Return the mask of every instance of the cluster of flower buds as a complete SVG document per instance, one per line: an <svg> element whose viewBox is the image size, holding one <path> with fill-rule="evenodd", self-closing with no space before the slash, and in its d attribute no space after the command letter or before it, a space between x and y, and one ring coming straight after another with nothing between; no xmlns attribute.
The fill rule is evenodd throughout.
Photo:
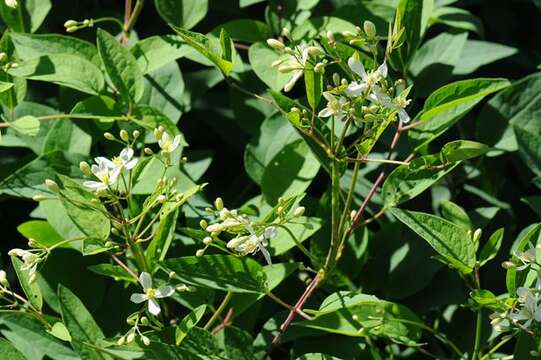
<svg viewBox="0 0 541 360"><path fill-rule="evenodd" d="M281 41L276 39L267 39L267 45L282 55L280 58L272 63L272 67L276 68L283 73L291 73L290 79L284 86L284 91L288 92L292 90L296 83L303 75L307 69L311 69L316 72L320 73L324 73L327 62L324 58L325 52L319 45L301 43L297 45L287 46ZM289 31L285 28L282 34L289 36Z"/></svg>
<svg viewBox="0 0 541 360"><path fill-rule="evenodd" d="M32 283L36 280L37 276L37 272L39 264L43 262L47 255L47 251L43 249L39 249L25 250L18 248L13 248L8 253L9 256L14 256L20 258L24 263L20 270L26 271L28 274L29 282ZM35 245L35 241L31 239L29 241L29 245Z"/></svg>
<svg viewBox="0 0 541 360"><path fill-rule="evenodd" d="M5 0L5 5L13 9L17 8L18 4L18 1L16 0Z"/></svg>
<svg viewBox="0 0 541 360"><path fill-rule="evenodd" d="M71 20L67 20L64 24L64 26L66 30L66 32L71 33L75 32L81 29L94 26L94 19L86 19L82 21Z"/></svg>

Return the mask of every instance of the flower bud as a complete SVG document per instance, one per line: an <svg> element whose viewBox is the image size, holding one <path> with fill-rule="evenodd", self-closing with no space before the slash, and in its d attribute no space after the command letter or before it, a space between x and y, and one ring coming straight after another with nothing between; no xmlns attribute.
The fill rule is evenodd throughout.
<svg viewBox="0 0 541 360"><path fill-rule="evenodd" d="M18 4L17 0L5 0L5 5L13 9L17 8Z"/></svg>
<svg viewBox="0 0 541 360"><path fill-rule="evenodd" d="M290 30L286 27L284 27L281 32L282 36L289 38L291 37Z"/></svg>
<svg viewBox="0 0 541 360"><path fill-rule="evenodd" d="M37 202L42 201L47 199L47 197L43 195L36 195L32 197L33 200Z"/></svg>
<svg viewBox="0 0 541 360"><path fill-rule="evenodd" d="M136 139L140 136L140 131L138 130L134 130L132 133L133 138Z"/></svg>
<svg viewBox="0 0 541 360"><path fill-rule="evenodd" d="M231 240L226 244L227 248L232 249L236 248L242 244L247 240L248 240L249 236L239 236L241 237L237 237Z"/></svg>
<svg viewBox="0 0 541 360"><path fill-rule="evenodd" d="M303 68L303 66L302 65L297 63L291 64L287 63L287 64L280 65L278 68L278 71L282 73L287 73L291 72L295 70L299 70Z"/></svg>
<svg viewBox="0 0 541 360"><path fill-rule="evenodd" d="M116 139L114 135L108 132L105 132L104 135L105 139L112 141Z"/></svg>
<svg viewBox="0 0 541 360"><path fill-rule="evenodd" d="M197 250L195 255L198 257L200 257L204 255L205 251L204 249L201 249Z"/></svg>
<svg viewBox="0 0 541 360"><path fill-rule="evenodd" d="M78 27L74 26L68 28L67 27L66 32L71 33L73 33L77 31L78 29Z"/></svg>
<svg viewBox="0 0 541 360"><path fill-rule="evenodd" d="M118 345L121 346L125 343L126 340L124 336L123 336L119 338L117 342Z"/></svg>
<svg viewBox="0 0 541 360"><path fill-rule="evenodd" d="M350 219L353 220L356 216L357 212L356 210L352 210L350 214Z"/></svg>
<svg viewBox="0 0 541 360"><path fill-rule="evenodd" d="M74 20L68 20L64 23L64 27L67 28L73 27L78 25L78 22Z"/></svg>
<svg viewBox="0 0 541 360"><path fill-rule="evenodd" d="M477 228L473 234L473 242L476 243L474 242L479 242L480 239L482 234L482 230L483 229L479 228L478 229Z"/></svg>
<svg viewBox="0 0 541 360"><path fill-rule="evenodd" d="M131 333L127 335L126 339L127 343L130 343L134 341L135 337L135 333L133 332L131 332Z"/></svg>
<svg viewBox="0 0 541 360"><path fill-rule="evenodd" d="M37 278L37 274L34 272L30 274L29 279L29 284L33 284L36 280Z"/></svg>
<svg viewBox="0 0 541 360"><path fill-rule="evenodd" d="M276 60L271 63L271 67L275 68L281 65L285 60L286 59L280 59Z"/></svg>
<svg viewBox="0 0 541 360"><path fill-rule="evenodd" d="M314 72L321 74L323 74L325 71L325 67L323 63L317 63L314 67Z"/></svg>
<svg viewBox="0 0 541 360"><path fill-rule="evenodd" d="M144 153L147 155L152 155L155 153L152 151L153 150L147 147L144 148Z"/></svg>
<svg viewBox="0 0 541 360"><path fill-rule="evenodd" d="M358 34L356 34L350 31L346 31L342 32L342 35L345 37L354 37Z"/></svg>
<svg viewBox="0 0 541 360"><path fill-rule="evenodd" d="M81 163L80 161L79 167L82 173L86 176L92 175L91 174L91 169L89 165L86 161L82 161Z"/></svg>
<svg viewBox="0 0 541 360"><path fill-rule="evenodd" d="M147 325L149 324L149 321L147 317L146 316L142 316L144 317L141 317L140 322L141 324L146 326Z"/></svg>
<svg viewBox="0 0 541 360"><path fill-rule="evenodd" d="M202 219L199 223L200 227L204 230L208 227L208 222L204 219Z"/></svg>
<svg viewBox="0 0 541 360"><path fill-rule="evenodd" d="M148 337L144 336L143 337L142 335L141 340L145 346L149 346L150 344L150 339Z"/></svg>
<svg viewBox="0 0 541 360"><path fill-rule="evenodd" d="M209 245L212 243L213 239L210 237L206 237L203 239L203 243L208 246Z"/></svg>
<svg viewBox="0 0 541 360"><path fill-rule="evenodd" d="M46 185L48 189L52 192L59 192L60 190L57 183L54 181L50 179L46 179L45 182Z"/></svg>
<svg viewBox="0 0 541 360"><path fill-rule="evenodd" d="M358 315L354 314L353 316L352 314L352 319L355 321L359 321L359 319Z"/></svg>
<svg viewBox="0 0 541 360"><path fill-rule="evenodd" d="M0 63L4 63L8 58L7 54L4 52L0 52Z"/></svg>
<svg viewBox="0 0 541 360"><path fill-rule="evenodd" d="M214 204L216 209L220 211L224 208L224 204L222 198L218 197L215 200Z"/></svg>
<svg viewBox="0 0 541 360"><path fill-rule="evenodd" d="M335 86L339 86L340 84L340 75L337 73L333 73L332 77L333 83Z"/></svg>
<svg viewBox="0 0 541 360"><path fill-rule="evenodd" d="M182 285L180 285L176 287L176 291L179 292L187 292L191 291L191 288L188 286L184 284Z"/></svg>
<svg viewBox="0 0 541 360"><path fill-rule="evenodd" d="M376 37L377 33L377 31L374 23L368 20L366 20L365 22L364 20L363 27L364 31L369 38L373 38Z"/></svg>
<svg viewBox="0 0 541 360"><path fill-rule="evenodd" d="M158 196L157 199L158 202L163 204L166 200L167 199L165 195L162 194Z"/></svg>
<svg viewBox="0 0 541 360"><path fill-rule="evenodd" d="M289 47L285 47L284 52L287 54L291 55L295 55L295 51Z"/></svg>
<svg viewBox="0 0 541 360"><path fill-rule="evenodd" d="M120 138L124 141L128 141L129 139L129 135L127 131L123 129L122 129L119 134Z"/></svg>
<svg viewBox="0 0 541 360"><path fill-rule="evenodd" d="M505 261L500 265L505 269L517 268L515 267L517 266L514 262L510 261Z"/></svg>
<svg viewBox="0 0 541 360"><path fill-rule="evenodd" d="M295 217L299 217L303 215L305 211L305 207L301 206L295 209L294 214Z"/></svg>
<svg viewBox="0 0 541 360"><path fill-rule="evenodd" d="M8 285L9 287L9 283L7 279L7 275L5 271L4 270L0 270L0 284L7 287Z"/></svg>
<svg viewBox="0 0 541 360"><path fill-rule="evenodd" d="M327 31L326 34L326 36L330 44L331 42L331 44L335 43L335 39L334 35L331 31Z"/></svg>
<svg viewBox="0 0 541 360"><path fill-rule="evenodd" d="M282 215L284 210L282 206L279 206L276 211L278 215Z"/></svg>
<svg viewBox="0 0 541 360"><path fill-rule="evenodd" d="M309 55L313 57L316 57L324 54L324 52L321 48L314 46L309 46L307 50Z"/></svg>
<svg viewBox="0 0 541 360"><path fill-rule="evenodd" d="M285 46L281 41L274 39L270 38L272 39L267 39L267 42L268 46L276 50L282 50L286 47Z"/></svg>

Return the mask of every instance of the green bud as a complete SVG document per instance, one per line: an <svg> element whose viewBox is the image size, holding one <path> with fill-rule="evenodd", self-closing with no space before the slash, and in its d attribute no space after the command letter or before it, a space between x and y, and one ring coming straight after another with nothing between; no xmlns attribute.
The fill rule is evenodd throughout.
<svg viewBox="0 0 541 360"><path fill-rule="evenodd" d="M208 227L208 222L204 219L202 219L199 223L200 227L204 230Z"/></svg>
<svg viewBox="0 0 541 360"><path fill-rule="evenodd" d="M80 161L79 167L82 173L86 176L90 176L91 174L91 169L89 165L86 161L82 161L81 163Z"/></svg>
<svg viewBox="0 0 541 360"><path fill-rule="evenodd" d="M124 336L123 336L119 338L117 342L118 345L121 346L125 343L126 339Z"/></svg>
<svg viewBox="0 0 541 360"><path fill-rule="evenodd" d="M366 20L365 22L364 20L363 27L364 31L370 39L376 37L377 33L377 31L374 23L368 20Z"/></svg>
<svg viewBox="0 0 541 360"><path fill-rule="evenodd" d="M105 132L104 135L105 139L112 141L116 139L114 135L108 132Z"/></svg>
<svg viewBox="0 0 541 360"><path fill-rule="evenodd" d="M270 38L272 39L267 39L267 42L268 46L276 50L282 50L286 47L285 46L281 41L274 39Z"/></svg>
<svg viewBox="0 0 541 360"><path fill-rule="evenodd" d="M73 26L68 28L67 27L66 32L71 33L72 33L76 32L79 28L75 26Z"/></svg>
<svg viewBox="0 0 541 360"><path fill-rule="evenodd" d="M314 67L314 72L321 74L323 74L325 71L325 67L323 63L317 63Z"/></svg>
<svg viewBox="0 0 541 360"><path fill-rule="evenodd" d="M136 139L140 136L140 131L138 130L134 130L132 133L133 138Z"/></svg>
<svg viewBox="0 0 541 360"><path fill-rule="evenodd" d="M197 250L195 255L198 257L200 257L204 255L205 251L204 249L201 249Z"/></svg>
<svg viewBox="0 0 541 360"><path fill-rule="evenodd" d="M50 179L46 179L45 182L45 183L47 187L51 192L55 192L55 193L60 191L58 184L54 181Z"/></svg>
<svg viewBox="0 0 541 360"><path fill-rule="evenodd" d="M155 153L152 151L153 150L147 147L144 148L144 153L147 155L152 155Z"/></svg>
<svg viewBox="0 0 541 360"><path fill-rule="evenodd" d="M123 129L122 129L119 134L120 138L124 141L128 141L129 139L129 135L127 131Z"/></svg>
<svg viewBox="0 0 541 360"><path fill-rule="evenodd" d="M209 245L212 243L213 239L210 237L206 237L203 239L203 243L208 246Z"/></svg>
<svg viewBox="0 0 541 360"><path fill-rule="evenodd" d="M68 20L64 23L64 27L67 28L73 27L78 25L78 22L74 20Z"/></svg>
<svg viewBox="0 0 541 360"><path fill-rule="evenodd" d="M327 40L328 38L329 43L333 44L335 43L335 39L334 35L331 31L327 31L326 34Z"/></svg>
<svg viewBox="0 0 541 360"><path fill-rule="evenodd" d="M222 199L223 198L219 197L217 199L216 197L214 204L216 209L220 211L224 208L224 204Z"/></svg>

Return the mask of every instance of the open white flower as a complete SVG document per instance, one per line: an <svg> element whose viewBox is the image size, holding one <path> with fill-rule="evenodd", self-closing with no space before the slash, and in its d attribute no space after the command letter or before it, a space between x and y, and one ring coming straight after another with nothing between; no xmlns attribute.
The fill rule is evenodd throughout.
<svg viewBox="0 0 541 360"><path fill-rule="evenodd" d="M529 267L532 263L536 261L537 251L536 247L529 243L529 248L525 251L519 251L514 254L522 264L521 266L517 267L517 270L523 270Z"/></svg>
<svg viewBox="0 0 541 360"><path fill-rule="evenodd" d="M118 168L120 172L124 169L129 170L133 169L136 165L138 161L138 158L133 158L134 154L134 150L131 148L124 148L118 157L115 157L111 160L104 157L100 157L96 158L96 163L104 163L111 169L116 169Z"/></svg>
<svg viewBox="0 0 541 360"><path fill-rule="evenodd" d="M541 323L541 307L539 304L540 299L538 293L526 288L520 288L516 290L519 297L519 302L523 304L519 311L509 314L509 318L514 322L523 322L522 326L528 328L532 322L534 320Z"/></svg>
<svg viewBox="0 0 541 360"><path fill-rule="evenodd" d="M369 95L369 100L375 103L380 104L384 106L393 111L397 111L399 118L404 124L410 121L410 117L404 109L410 104L411 100L406 99L406 97L402 95L399 95L392 100L378 85L374 85L372 89L373 92Z"/></svg>
<svg viewBox="0 0 541 360"><path fill-rule="evenodd" d="M168 133L164 132L161 136L160 140L159 140L158 144L162 151L162 153L170 153L174 151L180 145L181 139L181 135L176 135L173 139Z"/></svg>
<svg viewBox="0 0 541 360"><path fill-rule="evenodd" d="M168 285L161 287L157 289L152 288L152 279L150 274L146 272L142 272L139 277L139 281L142 286L144 293L135 293L131 295L130 300L137 304L147 301L148 303L148 311L155 316L159 314L161 311L158 301L155 299L161 298L170 297L175 291L173 287Z"/></svg>
<svg viewBox="0 0 541 360"><path fill-rule="evenodd" d="M251 234L246 236L240 236L235 238L231 240L227 243L227 247L239 253L244 256L249 254L253 254L257 252L257 251L261 251L267 263L271 266L272 262L271 257L269 252L266 248L269 240L277 236L277 231L275 227L271 226L265 229L262 235L256 235L253 230L251 226L247 226L247 228Z"/></svg>
<svg viewBox="0 0 541 360"><path fill-rule="evenodd" d="M324 118L329 117L334 115L337 121L341 120L345 115L344 111L344 107L348 101L345 97L337 97L332 94L328 92L323 92L323 96L327 101L327 106L320 111L318 115L319 117Z"/></svg>
<svg viewBox="0 0 541 360"><path fill-rule="evenodd" d="M18 1L16 0L5 0L5 5L11 8L16 8L18 4Z"/></svg>
<svg viewBox="0 0 541 360"><path fill-rule="evenodd" d="M382 80L387 77L388 71L387 65L385 61L375 70L368 72L365 69L361 61L357 57L353 56L348 59L348 64L351 70L355 73L361 77L361 81L355 81L350 83L346 89L346 94L351 97L356 97L361 95L368 89L374 86Z"/></svg>
<svg viewBox="0 0 541 360"><path fill-rule="evenodd" d="M83 185L93 190L104 190L115 184L117 182L121 169L121 167L110 168L108 164L109 160L104 158L96 158L97 166L96 164L92 165L91 170L96 177L100 181L85 181Z"/></svg>

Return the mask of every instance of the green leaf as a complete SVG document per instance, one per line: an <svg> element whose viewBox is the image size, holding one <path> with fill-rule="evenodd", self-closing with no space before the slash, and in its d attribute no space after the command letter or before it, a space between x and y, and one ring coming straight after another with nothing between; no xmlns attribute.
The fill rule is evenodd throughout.
<svg viewBox="0 0 541 360"><path fill-rule="evenodd" d="M481 78L458 81L447 85L440 88L430 95L426 101L423 109L413 121L419 121L423 123L408 132L410 140L414 143L417 150L429 143L449 129L453 125L465 115L477 104L487 96L503 89L509 85L509 81L504 79L498 79Z"/></svg>
<svg viewBox="0 0 541 360"><path fill-rule="evenodd" d="M513 128L515 135L520 155L521 155L524 161L528 166L532 172L534 172L537 176L541 176L541 135L527 128L522 127L518 125L514 125Z"/></svg>
<svg viewBox="0 0 541 360"><path fill-rule="evenodd" d="M320 164L312 153L307 144L302 140L298 140L285 146L270 162L266 167L263 175L261 184L264 196L267 202L272 205L276 204L279 197L287 197L304 192L308 187L320 168Z"/></svg>
<svg viewBox="0 0 541 360"><path fill-rule="evenodd" d="M211 32L214 36L219 36L221 29L225 29L232 39L235 40L249 43L260 42L264 42L273 35L271 30L268 25L258 20L246 19L236 19L220 25Z"/></svg>
<svg viewBox="0 0 541 360"><path fill-rule="evenodd" d="M317 108L321 99L323 88L323 77L321 74L314 71L313 67L306 66L304 73L305 86L307 95L308 102L312 108L314 112Z"/></svg>
<svg viewBox="0 0 541 360"><path fill-rule="evenodd" d="M48 130L43 146L42 152L45 153L57 150L64 151L70 153L78 153L86 156L89 154L92 141L92 137L78 126L77 126L75 122L64 119L58 119L56 120L49 120L51 125Z"/></svg>
<svg viewBox="0 0 541 360"><path fill-rule="evenodd" d="M437 251L443 261L448 265L455 268L462 273L466 274L472 272L476 261L476 246L467 230L448 221L433 215L424 213L404 210L394 208L389 211L403 223L429 243L433 249Z"/></svg>
<svg viewBox="0 0 541 360"><path fill-rule="evenodd" d="M31 283L29 273L27 270L23 270L24 263L19 259L12 256L11 260L21 287L26 295L27 298L30 303L36 310L41 311L43 304L43 298L40 289L38 285L35 281Z"/></svg>
<svg viewBox="0 0 541 360"><path fill-rule="evenodd" d="M105 69L111 81L126 102L135 103L139 101L143 95L144 87L143 73L137 64L135 57L111 35L102 29L98 29L97 36L97 46L100 57L105 67Z"/></svg>
<svg viewBox="0 0 541 360"><path fill-rule="evenodd" d="M193 327L196 326L203 316L206 310L206 304L202 304L196 308L182 319L175 329L175 345L178 346L180 345L186 336Z"/></svg>
<svg viewBox="0 0 541 360"><path fill-rule="evenodd" d="M14 32L9 35L14 45L18 55L23 60L29 60L53 54L67 54L76 55L94 64L96 67L100 67L101 63L97 49L92 43L71 36L67 36L56 34L27 34Z"/></svg>
<svg viewBox="0 0 541 360"><path fill-rule="evenodd" d="M292 75L291 73L280 73L277 68L271 66L273 62L284 57L285 56L279 54L267 46L266 43L261 42L257 42L250 46L248 52L248 56L250 64L257 77L273 90L277 91L281 91ZM289 113L290 108L286 109Z"/></svg>
<svg viewBox="0 0 541 360"><path fill-rule="evenodd" d="M34 80L49 82L75 89L90 94L97 94L104 88L104 78L98 67L89 61L79 56L68 54L50 54L27 60L20 63L18 67L9 69L8 73L13 76Z"/></svg>
<svg viewBox="0 0 541 360"><path fill-rule="evenodd" d="M0 81L0 93L2 93L11 89L12 87L13 89L14 84L9 82Z"/></svg>
<svg viewBox="0 0 541 360"><path fill-rule="evenodd" d="M204 18L208 10L208 0L155 0L156 9L163 20L172 25L188 29L193 27Z"/></svg>
<svg viewBox="0 0 541 360"><path fill-rule="evenodd" d="M193 32L171 25L171 26L186 43L208 59L217 66L224 76L227 76L233 68L233 63L225 58L223 54L216 48L212 45L209 38L199 33Z"/></svg>
<svg viewBox="0 0 541 360"><path fill-rule="evenodd" d="M505 311L507 307L502 300L498 299L492 292L488 290L478 289L474 289L470 294L470 296L476 304L480 305L481 307L490 309L498 312Z"/></svg>
<svg viewBox="0 0 541 360"><path fill-rule="evenodd" d="M285 225L288 228L289 232L281 227L277 228L278 235L269 242L268 250L272 256L280 256L296 246L297 242L301 243L309 238L321 228L322 224L322 220L314 217L299 217L292 223ZM295 239L291 237L291 233L295 238Z"/></svg>
<svg viewBox="0 0 541 360"><path fill-rule="evenodd" d="M224 255L206 255L201 257L191 256L178 258L168 259L162 262L161 265L167 272L175 271L177 279L192 285L221 290L234 292L255 293L264 293L266 289L266 277L261 265L255 261L249 258L242 258Z"/></svg>
<svg viewBox="0 0 541 360"><path fill-rule="evenodd" d="M70 154L59 151L54 151L38 157L24 166L20 168L11 175L0 181L0 193L18 197L30 198L36 194L47 195L51 195L44 183L46 179L52 179L59 173L74 177L79 176L80 172L78 165L84 158L77 154Z"/></svg>
<svg viewBox="0 0 541 360"><path fill-rule="evenodd" d="M72 338L72 344L77 353L85 359L110 359L110 357L96 350L92 347L84 345L86 343L95 345L98 340L105 338L103 333L83 303L67 288L60 284L58 287L58 294L63 321L69 331Z"/></svg>
<svg viewBox="0 0 541 360"><path fill-rule="evenodd" d="M179 211L177 207L175 210L160 215L160 221L157 229L154 234L153 238L147 249L146 254L147 263L153 267L157 267L157 262L160 260L164 260L175 234L175 229Z"/></svg>
<svg viewBox="0 0 541 360"><path fill-rule="evenodd" d="M319 311L309 311L317 316L314 320L307 320L293 324L297 326L308 327L342 335L360 337L367 335L386 338L399 343L412 345L420 339L421 333L421 327L410 322L421 324L421 320L410 310L402 305L377 299L376 297L346 291L332 294L322 303ZM329 307L329 303L334 304ZM352 319L356 315L356 320Z"/></svg>
<svg viewBox="0 0 541 360"><path fill-rule="evenodd" d="M9 123L11 128L23 135L31 136L33 137L37 135L40 129L40 121L36 117L29 115L17 119L14 121Z"/></svg>
<svg viewBox="0 0 541 360"><path fill-rule="evenodd" d="M3 339L0 339L0 354L2 354L6 359L15 360L26 360L26 358L9 342Z"/></svg>
<svg viewBox="0 0 541 360"><path fill-rule="evenodd" d="M384 197L384 204L386 208L394 207L419 195L454 169L460 163L442 163L441 157L434 155L424 155L412 161L407 165L401 165L393 170L386 179L383 185L382 189Z"/></svg>
<svg viewBox="0 0 541 360"><path fill-rule="evenodd" d="M27 0L23 2L19 2L18 6L15 8L8 7L4 2L0 3L0 14L6 25L14 31L19 32L36 32L45 19L52 7L50 0Z"/></svg>
<svg viewBox="0 0 541 360"><path fill-rule="evenodd" d="M25 359L42 359L46 356L52 359L59 360L76 360L81 359L73 351L72 349L61 342L55 337L46 332L44 325L33 317L26 313L17 313L15 314L3 314L0 318L0 323L2 326L1 333L19 352L23 354Z"/></svg>
<svg viewBox="0 0 541 360"><path fill-rule="evenodd" d="M62 236L46 221L40 220L32 220L24 222L17 227L17 231L22 234L25 238L34 240L40 245L44 247L49 247L54 245L59 242L64 240Z"/></svg>
<svg viewBox="0 0 541 360"><path fill-rule="evenodd" d="M311 18L294 28L291 34L291 38L294 40L306 39L310 39L326 35L327 31L334 33L341 33L345 31L349 31L356 32L355 25L350 22L337 17L327 16Z"/></svg>
<svg viewBox="0 0 541 360"><path fill-rule="evenodd" d="M173 62L178 59L183 57L193 51L190 47L183 43L182 38L177 35L163 35L161 36L151 36L140 41L134 46L130 50L135 58L139 67L144 74L151 72Z"/></svg>
<svg viewBox="0 0 541 360"><path fill-rule="evenodd" d="M479 261L481 267L488 262L496 257L501 246L504 234L504 228L500 228L493 233L483 247L479 255Z"/></svg>
<svg viewBox="0 0 541 360"><path fill-rule="evenodd" d="M61 196L60 199L70 218L84 234L91 238L106 240L109 236L111 228L111 223L109 219L105 214L106 210L104 206L99 200L96 195L82 188L78 183L63 175L58 175Z"/></svg>
<svg viewBox="0 0 541 360"><path fill-rule="evenodd" d="M112 278L116 281L126 281L134 283L137 283L138 280L133 277L130 273L120 266L109 264L99 264L95 265L92 265L88 267L89 270L100 275L107 276Z"/></svg>
<svg viewBox="0 0 541 360"><path fill-rule="evenodd" d="M441 204L441 214L444 218L461 227L467 230L473 231L473 226L471 221L468 215L464 209L456 204L450 201L445 200Z"/></svg>
<svg viewBox="0 0 541 360"><path fill-rule="evenodd" d="M541 196L527 196L529 197L520 198L522 199L520 200L529 205L530 208L540 217L541 217Z"/></svg>
<svg viewBox="0 0 541 360"><path fill-rule="evenodd" d="M441 152L441 156L444 161L451 162L457 162L477 157L487 153L490 149L487 145L480 143L472 141L462 140L457 140L448 143L444 145Z"/></svg>
<svg viewBox="0 0 541 360"><path fill-rule="evenodd" d="M435 9L432 13L430 21L432 23L438 23L446 25L453 28L474 32L483 38L484 34L483 24L479 18L468 11L460 8L443 6Z"/></svg>
<svg viewBox="0 0 541 360"><path fill-rule="evenodd" d="M464 46L460 56L460 60L455 66L453 70L453 75L464 75L471 74L482 66L510 57L518 53L518 49L513 47L490 42L475 40L468 40Z"/></svg>

